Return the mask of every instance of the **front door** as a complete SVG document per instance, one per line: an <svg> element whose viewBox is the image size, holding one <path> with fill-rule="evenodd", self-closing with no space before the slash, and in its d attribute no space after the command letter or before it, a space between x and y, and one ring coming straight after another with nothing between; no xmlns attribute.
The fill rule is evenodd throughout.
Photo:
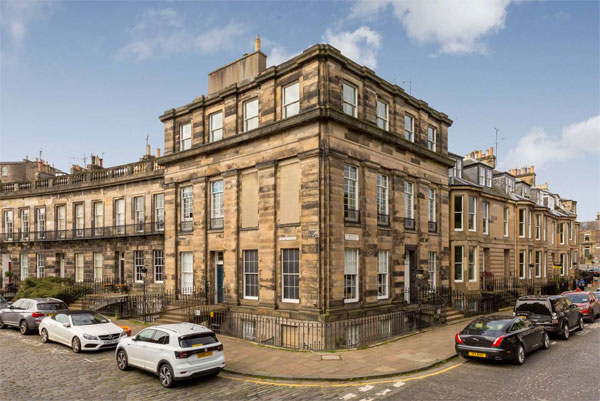
<svg viewBox="0 0 600 401"><path fill-rule="evenodd" d="M216 303L222 303L224 299L224 290L223 292L224 284L224 275L223 256L223 252L215 252L216 270L215 269L216 276Z"/></svg>
<svg viewBox="0 0 600 401"><path fill-rule="evenodd" d="M116 254L117 266L117 270L116 275L118 282L118 283L123 284L125 283L125 257L124 252L117 252Z"/></svg>

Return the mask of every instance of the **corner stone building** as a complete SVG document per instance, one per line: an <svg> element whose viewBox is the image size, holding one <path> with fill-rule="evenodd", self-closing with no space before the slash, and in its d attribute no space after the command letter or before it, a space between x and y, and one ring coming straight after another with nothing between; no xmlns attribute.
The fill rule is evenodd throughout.
<svg viewBox="0 0 600 401"><path fill-rule="evenodd" d="M141 266L148 267L147 283L162 288L205 293L209 303L228 303L234 310L312 320L334 320L392 311L411 301L411 290L425 284L449 285L448 170L455 162L447 157L449 117L347 58L330 45L315 45L285 63L266 69L266 56L258 49L209 75L209 94L159 116L164 125L164 157L149 157L138 163L31 182L1 184L0 207L3 217L0 250L18 273L23 262L29 276L70 274L77 278L116 277L139 282ZM44 270L36 269L37 254L43 254ZM43 227L38 225L38 209L45 207ZM64 204L67 210L58 212L57 206Z"/></svg>

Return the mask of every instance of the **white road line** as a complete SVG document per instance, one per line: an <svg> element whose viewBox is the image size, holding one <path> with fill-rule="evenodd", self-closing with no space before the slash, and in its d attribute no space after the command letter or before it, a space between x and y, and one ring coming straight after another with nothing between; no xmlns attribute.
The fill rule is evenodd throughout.
<svg viewBox="0 0 600 401"><path fill-rule="evenodd" d="M401 381L399 382L397 382L392 385L397 388L398 388L405 385L405 383Z"/></svg>
<svg viewBox="0 0 600 401"><path fill-rule="evenodd" d="M366 385L361 387L360 386L359 391L364 392L368 391L374 388L374 386L372 385Z"/></svg>
<svg viewBox="0 0 600 401"><path fill-rule="evenodd" d="M346 401L356 397L356 395L352 393L349 393L340 398L343 400Z"/></svg>
<svg viewBox="0 0 600 401"><path fill-rule="evenodd" d="M376 394L376 395L381 396L383 396L392 391L391 389L385 389L377 393Z"/></svg>
<svg viewBox="0 0 600 401"><path fill-rule="evenodd" d="M372 401L375 399L373 398L364 398L360 400L358 401Z"/></svg>

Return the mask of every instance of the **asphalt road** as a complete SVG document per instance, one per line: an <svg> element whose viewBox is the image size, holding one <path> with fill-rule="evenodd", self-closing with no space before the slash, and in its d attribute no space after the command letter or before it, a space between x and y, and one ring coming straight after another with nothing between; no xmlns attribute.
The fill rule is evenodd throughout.
<svg viewBox="0 0 600 401"><path fill-rule="evenodd" d="M38 335L21 336L16 330L0 330L0 400L63 400L67 399L106 400L174 399L235 400L247 399L256 400L314 400L371 401L383 399L400 400L600 400L600 320L593 324L588 324L583 332L573 334L567 342L554 338L549 351L540 350L528 355L524 366L459 359L436 369L409 376L395 377L365 382L323 383L278 382L244 377L223 373L215 378L182 382L172 389L163 389L154 375L135 370L122 372L117 369L113 351L95 353L75 354L67 347L57 344L42 344Z"/></svg>

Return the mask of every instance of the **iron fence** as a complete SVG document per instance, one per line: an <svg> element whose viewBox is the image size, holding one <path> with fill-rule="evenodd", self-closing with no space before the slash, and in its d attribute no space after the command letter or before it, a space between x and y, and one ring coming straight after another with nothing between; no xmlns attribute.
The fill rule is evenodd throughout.
<svg viewBox="0 0 600 401"><path fill-rule="evenodd" d="M78 228L62 230L28 231L18 231L8 232L0 234L0 242L14 242L47 241L80 240L115 238L121 237L151 235L164 233L164 225L156 222L150 222L146 223L141 223L101 227L83 228Z"/></svg>

